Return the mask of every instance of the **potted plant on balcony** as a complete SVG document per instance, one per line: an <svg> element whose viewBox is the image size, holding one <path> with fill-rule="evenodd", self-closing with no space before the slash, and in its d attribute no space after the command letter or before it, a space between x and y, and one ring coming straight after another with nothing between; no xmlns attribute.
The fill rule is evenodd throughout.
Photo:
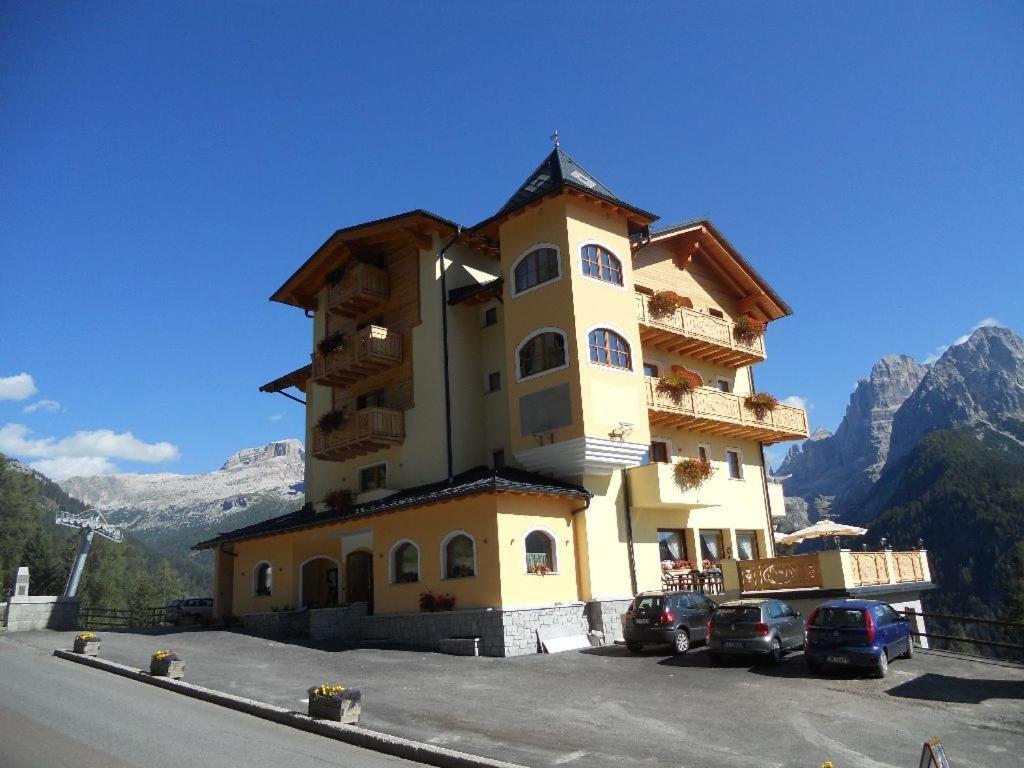
<svg viewBox="0 0 1024 768"><path fill-rule="evenodd" d="M688 571L692 570L692 566L688 560L677 559L672 562L672 570L681 571Z"/></svg>
<svg viewBox="0 0 1024 768"><path fill-rule="evenodd" d="M648 300L648 309L652 317L656 319L661 319L669 316L676 312L679 308L685 306L686 300L681 296L673 291L666 290L654 293Z"/></svg>
<svg viewBox="0 0 1024 768"><path fill-rule="evenodd" d="M527 573L543 576L549 573L551 569L546 563L535 563L529 565L527 569Z"/></svg>
<svg viewBox="0 0 1024 768"><path fill-rule="evenodd" d="M308 688L308 716L311 718L351 724L358 722L361 711L361 693L359 689L336 684L325 683L320 686Z"/></svg>
<svg viewBox="0 0 1024 768"><path fill-rule="evenodd" d="M100 639L93 631L85 631L75 637L73 649L74 653L89 656L98 656L100 645Z"/></svg>
<svg viewBox="0 0 1024 768"><path fill-rule="evenodd" d="M673 471L676 483L682 490L696 489L702 486L712 475L714 470L710 461L706 459L687 457L676 463Z"/></svg>
<svg viewBox="0 0 1024 768"><path fill-rule="evenodd" d="M745 407L752 411L759 420L764 420L769 412L776 410L779 404L778 399L771 394L762 392L749 395L745 398L744 403Z"/></svg>
<svg viewBox="0 0 1024 768"><path fill-rule="evenodd" d="M344 334L338 331L328 335L318 343L317 348L320 355L325 356L343 347L344 338Z"/></svg>
<svg viewBox="0 0 1024 768"><path fill-rule="evenodd" d="M766 332L767 323L756 319L749 315L743 314L737 321L735 325L735 335L738 341L744 344L751 345Z"/></svg>
<svg viewBox="0 0 1024 768"><path fill-rule="evenodd" d="M174 651L164 650L159 650L151 656L150 671L151 676L167 677L171 679L182 679L184 672L185 662Z"/></svg>
<svg viewBox="0 0 1024 768"><path fill-rule="evenodd" d="M691 392L703 383L699 375L678 366L659 380L655 390L659 393L665 394L677 405L681 403L683 396Z"/></svg>
<svg viewBox="0 0 1024 768"><path fill-rule="evenodd" d="M324 502L332 513L342 513L352 506L353 497L352 490L345 488L339 488L328 493L324 498Z"/></svg>
<svg viewBox="0 0 1024 768"><path fill-rule="evenodd" d="M343 409L333 409L325 413L317 420L317 428L326 434L336 431L342 428L348 420Z"/></svg>

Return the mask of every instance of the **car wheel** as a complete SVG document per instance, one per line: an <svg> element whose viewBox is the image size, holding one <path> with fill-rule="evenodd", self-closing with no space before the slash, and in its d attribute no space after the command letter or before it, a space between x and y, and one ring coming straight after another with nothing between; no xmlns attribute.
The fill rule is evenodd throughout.
<svg viewBox="0 0 1024 768"><path fill-rule="evenodd" d="M771 649L768 654L768 660L773 664L777 664L781 662L783 654L783 652L780 640L777 637L772 639Z"/></svg>
<svg viewBox="0 0 1024 768"><path fill-rule="evenodd" d="M912 659L915 654L913 637L908 636L907 641L907 649L901 658L908 659Z"/></svg>
<svg viewBox="0 0 1024 768"><path fill-rule="evenodd" d="M886 677L888 670L888 658L886 649L883 648L876 663L874 671L874 676L878 678L882 678Z"/></svg>
<svg viewBox="0 0 1024 768"><path fill-rule="evenodd" d="M823 669L823 665L819 662L812 659L808 657L806 660L807 668L811 673L816 675L821 673Z"/></svg>
<svg viewBox="0 0 1024 768"><path fill-rule="evenodd" d="M626 646L629 651L635 654L641 653L643 649L643 645L641 643L631 642L626 644Z"/></svg>
<svg viewBox="0 0 1024 768"><path fill-rule="evenodd" d="M690 650L690 639L688 634L685 629L677 629L673 638L672 647L674 655L684 655Z"/></svg>

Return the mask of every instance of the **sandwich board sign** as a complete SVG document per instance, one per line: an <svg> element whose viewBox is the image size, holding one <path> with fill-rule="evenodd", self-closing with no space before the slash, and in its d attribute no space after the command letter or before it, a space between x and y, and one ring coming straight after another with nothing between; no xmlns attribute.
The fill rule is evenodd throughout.
<svg viewBox="0 0 1024 768"><path fill-rule="evenodd" d="M919 768L951 768L944 751L941 741L937 738L932 738L924 743L919 764Z"/></svg>

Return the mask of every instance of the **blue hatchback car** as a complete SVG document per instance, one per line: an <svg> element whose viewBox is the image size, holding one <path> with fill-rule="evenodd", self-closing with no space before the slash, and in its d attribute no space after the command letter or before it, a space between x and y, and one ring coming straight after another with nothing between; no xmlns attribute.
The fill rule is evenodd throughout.
<svg viewBox="0 0 1024 768"><path fill-rule="evenodd" d="M811 612L805 625L805 659L810 671L816 673L827 665L864 667L871 669L878 678L887 675L889 660L896 657L911 658L914 652L910 621L883 601L847 599L826 602Z"/></svg>

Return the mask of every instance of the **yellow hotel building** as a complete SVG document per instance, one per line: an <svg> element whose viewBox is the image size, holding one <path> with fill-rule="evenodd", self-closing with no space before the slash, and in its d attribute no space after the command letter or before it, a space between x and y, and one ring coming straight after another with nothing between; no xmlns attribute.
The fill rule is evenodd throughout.
<svg viewBox="0 0 1024 768"><path fill-rule="evenodd" d="M421 209L336 231L274 294L272 300L296 307L312 318L311 363L260 388L271 393L296 389L305 395L307 460L304 509L200 543L215 552L215 597L219 616L243 617L254 631L308 631L315 636L390 639L437 648L450 638L480 637L480 651L500 656L537 651L537 627L571 627L617 637L619 616L633 593L661 588L667 575L714 591L724 562L774 556L773 519L784 514L781 489L767 477L763 445L808 436L806 412L782 404L768 410L753 407L754 365L766 359L763 325L790 315L790 308L708 220L657 229L654 215L622 200L557 147L494 216L468 228ZM679 484L676 465L699 466L706 459L713 474L697 487Z"/></svg>

